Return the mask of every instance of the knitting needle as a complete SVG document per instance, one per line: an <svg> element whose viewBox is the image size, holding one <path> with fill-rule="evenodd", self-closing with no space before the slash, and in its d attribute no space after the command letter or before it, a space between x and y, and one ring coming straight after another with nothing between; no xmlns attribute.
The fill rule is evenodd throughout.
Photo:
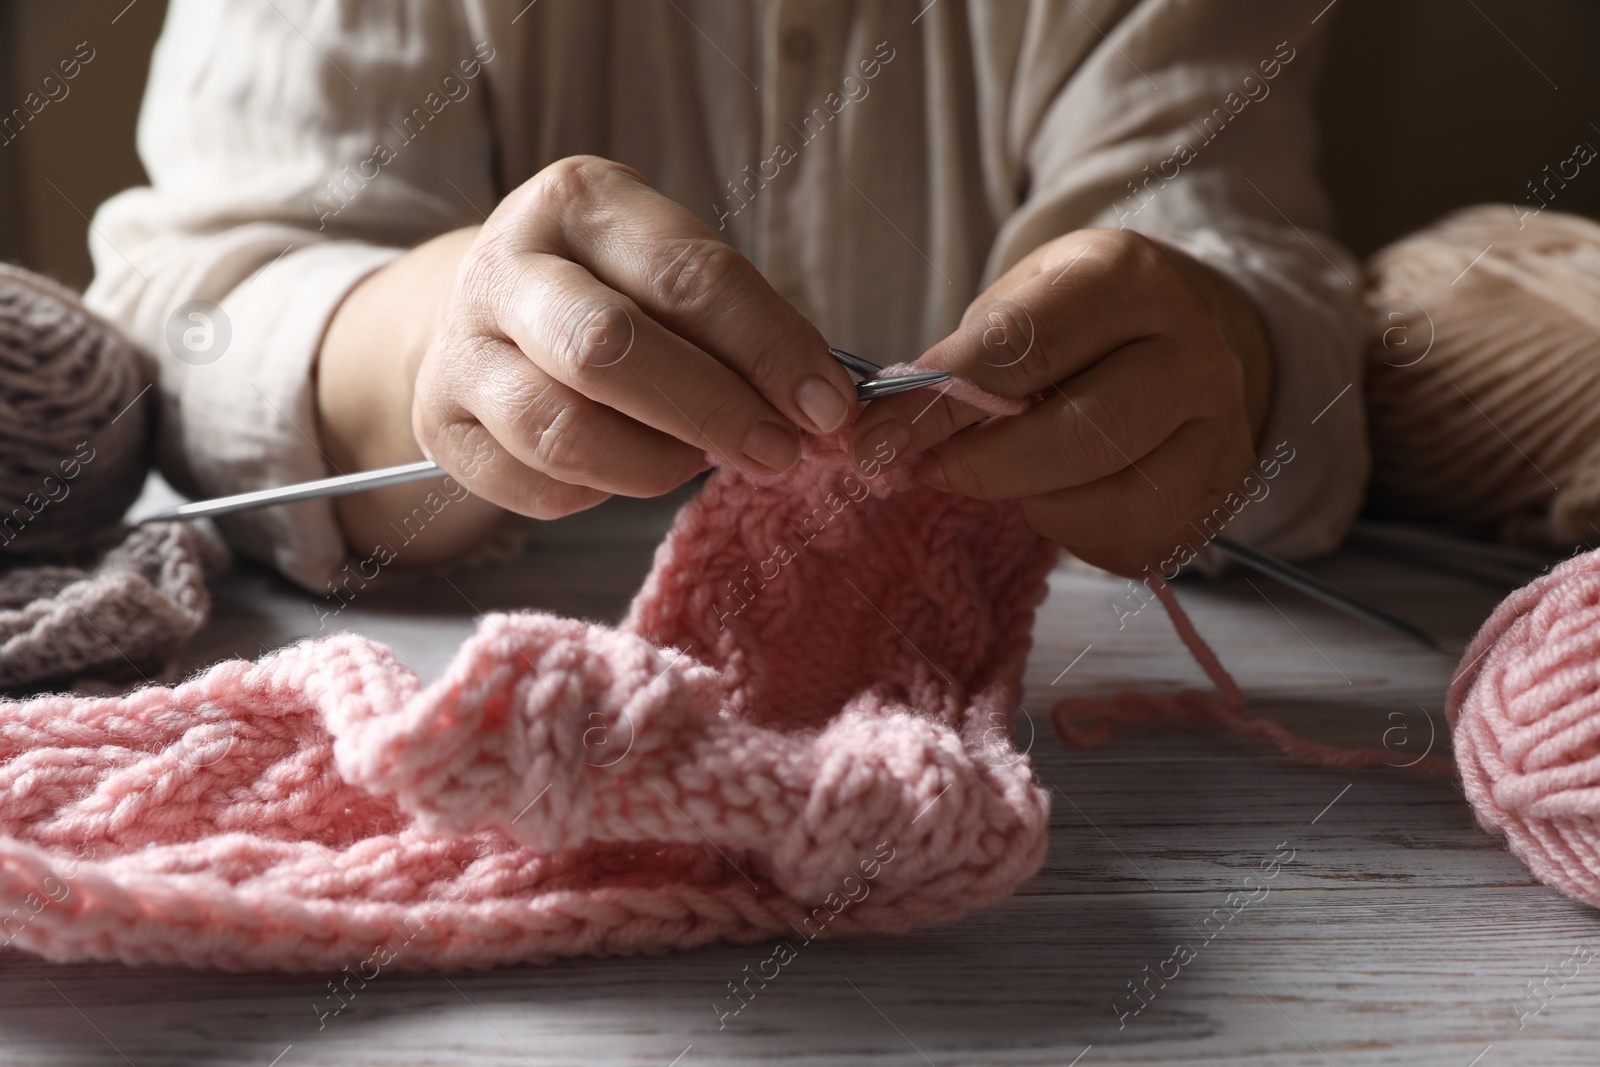
<svg viewBox="0 0 1600 1067"><path fill-rule="evenodd" d="M838 348L830 347L827 352L835 361L864 378L870 378L881 372L882 367L863 358Z"/></svg>
<svg viewBox="0 0 1600 1067"><path fill-rule="evenodd" d="M448 472L432 461L422 461L334 477L272 489L253 491L209 500L187 503L141 519L140 523L194 520L264 507L344 495L443 476ZM855 383L858 400L866 401L907 392L946 381L951 375L941 372L926 372L882 379L873 379ZM866 360L830 348L830 353L850 370L869 375L878 373L882 369Z"/></svg>
<svg viewBox="0 0 1600 1067"><path fill-rule="evenodd" d="M1486 544L1420 527L1358 520L1352 529L1349 540L1354 544L1383 554L1397 557L1448 573L1460 574L1498 586L1521 586L1549 569L1558 558L1503 546Z"/></svg>
<svg viewBox="0 0 1600 1067"><path fill-rule="evenodd" d="M876 378L883 368L872 362L841 349L829 347L828 351L830 356L847 369L866 379L855 383L855 387L858 400L863 401L886 397L941 383L948 380L952 376L944 372L925 372L886 378Z"/></svg>
<svg viewBox="0 0 1600 1067"><path fill-rule="evenodd" d="M1277 580L1342 612L1402 635L1435 651L1447 652L1434 637L1425 631L1274 556L1219 535L1211 541L1223 555Z"/></svg>
<svg viewBox="0 0 1600 1067"><path fill-rule="evenodd" d="M950 379L951 375L944 372L923 372L892 377L866 380L855 383L857 398L863 402L895 395L942 383Z"/></svg>
<svg viewBox="0 0 1600 1067"><path fill-rule="evenodd" d="M262 507L343 495L444 476L447 472L432 460L412 463L328 478L278 488L253 491L209 500L192 502L143 518L140 523L193 520Z"/></svg>

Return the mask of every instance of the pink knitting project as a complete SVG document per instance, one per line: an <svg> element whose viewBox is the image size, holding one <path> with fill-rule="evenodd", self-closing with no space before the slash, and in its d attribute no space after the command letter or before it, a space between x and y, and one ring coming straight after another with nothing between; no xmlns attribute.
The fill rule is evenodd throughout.
<svg viewBox="0 0 1600 1067"><path fill-rule="evenodd" d="M0 706L0 900L32 902L0 923L3 941L54 960L117 960L231 969L472 968L585 954L657 952L712 942L902 930L1000 901L1041 865L1047 844L1048 798L1009 739L1034 618L1057 549L1028 529L1019 508L941 494L917 484L905 462L868 477L851 471L838 440L814 440L796 470L770 479L722 469L679 515L624 623L615 628L533 612L486 615L440 680L426 687L382 645L353 634L298 644L256 662L227 661L173 688L149 687L115 699L48 696Z"/></svg>

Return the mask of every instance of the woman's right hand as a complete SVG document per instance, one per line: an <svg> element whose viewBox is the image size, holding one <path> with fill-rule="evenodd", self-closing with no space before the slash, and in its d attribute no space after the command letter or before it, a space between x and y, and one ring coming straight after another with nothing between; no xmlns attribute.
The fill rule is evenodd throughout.
<svg viewBox="0 0 1600 1067"><path fill-rule="evenodd" d="M828 434L845 424L856 406L850 377L828 356L826 340L753 266L688 210L652 190L634 170L598 157L572 157L547 167L501 201L465 252L439 327L418 372L411 425L424 450L480 497L526 515L550 519L594 505L612 494L651 496L667 493L706 467L705 454L751 472L776 473L792 467L800 455L799 430Z"/></svg>

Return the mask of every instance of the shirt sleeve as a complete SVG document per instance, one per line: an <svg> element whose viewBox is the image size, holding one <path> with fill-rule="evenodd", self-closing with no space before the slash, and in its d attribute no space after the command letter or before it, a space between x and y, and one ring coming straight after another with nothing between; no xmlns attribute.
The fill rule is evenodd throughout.
<svg viewBox="0 0 1600 1067"><path fill-rule="evenodd" d="M1084 226L1126 227L1166 241L1220 271L1252 298L1265 324L1274 359L1274 393L1253 481L1239 487L1228 535L1285 557L1308 557L1336 549L1363 503L1369 465L1360 370L1367 327L1360 300L1362 275L1353 258L1325 233L1330 215L1315 175L1315 129L1310 104L1326 2L1290 0L1143 0L1106 15L1104 4L1037 7L1023 55L1010 135L1029 187L1022 203L1003 226L987 267L990 278L1051 237ZM1049 45L1053 31L1065 38L1093 13L1096 44L1076 71L1058 70Z"/></svg>
<svg viewBox="0 0 1600 1067"><path fill-rule="evenodd" d="M96 271L86 302L131 333L153 362L162 402L157 454L163 474L184 493L206 497L294 483L335 474L321 449L315 402L315 360L327 323L348 291L364 277L430 236L479 220L495 201L484 65L494 59L491 45L471 40L459 8L430 0L270 0L172 0L154 56L138 128L138 148L151 185L122 192L100 207L89 237ZM329 502L320 501L242 513L219 523L238 549L320 593L342 564L346 551Z"/></svg>

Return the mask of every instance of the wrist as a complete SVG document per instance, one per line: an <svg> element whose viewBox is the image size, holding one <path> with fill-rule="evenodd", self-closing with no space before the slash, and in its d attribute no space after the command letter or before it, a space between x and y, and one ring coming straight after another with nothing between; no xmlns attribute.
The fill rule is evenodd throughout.
<svg viewBox="0 0 1600 1067"><path fill-rule="evenodd" d="M363 279L345 296L330 321L319 350L316 372L316 399L325 452L339 470L362 470L418 460L423 457L411 429L411 409L418 369L441 322L455 270L475 230L458 230L432 239Z"/></svg>
<svg viewBox="0 0 1600 1067"><path fill-rule="evenodd" d="M333 315L320 346L316 369L315 392L323 453L336 470L347 473L418 461L424 458L413 432L411 412L418 369L442 323L457 268L477 230L457 230L424 243L366 278L350 290ZM438 482L425 481L339 497L332 504L346 543L352 551L363 553L395 537L393 524L413 515L418 504L437 489ZM408 547L397 567L427 565L458 555L483 538L498 522L501 512L485 501L468 496L431 521L424 537Z"/></svg>

